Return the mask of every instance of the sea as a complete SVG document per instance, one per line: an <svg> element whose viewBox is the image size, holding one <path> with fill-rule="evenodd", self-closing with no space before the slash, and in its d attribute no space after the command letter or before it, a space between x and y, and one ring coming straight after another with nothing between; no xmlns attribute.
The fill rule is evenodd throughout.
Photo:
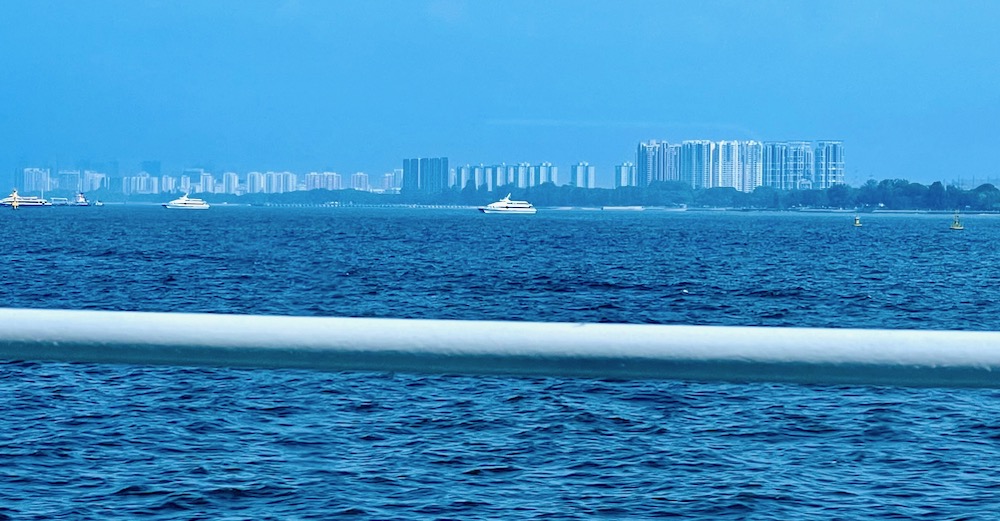
<svg viewBox="0 0 1000 521"><path fill-rule="evenodd" d="M0 361L0 520L45 519L262 520L333 519L632 519L673 518L727 520L998 519L1000 510L1000 391L993 389L929 388L414 374L58 363L33 360ZM964 215L965 230L950 231L951 214L861 214L862 227L853 227L854 213L542 209L535 215L485 215L468 208L260 207L215 205L208 211L169 211L153 205L105 205L0 211L0 306L11 308L80 309L305 316L949 330L1000 330L999 215Z"/></svg>

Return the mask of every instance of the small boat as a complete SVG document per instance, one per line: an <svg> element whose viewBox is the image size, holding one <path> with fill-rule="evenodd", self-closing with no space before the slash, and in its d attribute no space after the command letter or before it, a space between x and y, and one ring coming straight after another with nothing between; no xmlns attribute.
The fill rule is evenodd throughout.
<svg viewBox="0 0 1000 521"><path fill-rule="evenodd" d="M950 229L955 230L964 230L964 226L961 222L959 217L959 213L956 211L954 215L954 219L952 224L950 225Z"/></svg>
<svg viewBox="0 0 1000 521"><path fill-rule="evenodd" d="M529 214L534 214L537 210L531 204L526 201L515 201L510 199L511 194L508 195L496 202L477 208L483 213L506 213Z"/></svg>
<svg viewBox="0 0 1000 521"><path fill-rule="evenodd" d="M186 193L179 198L164 204L162 206L169 209L206 209L210 208L210 205L202 199L194 198L190 198Z"/></svg>
<svg viewBox="0 0 1000 521"><path fill-rule="evenodd" d="M79 191L76 195L74 200L72 204L74 206L90 206L90 202L86 198L84 194Z"/></svg>
<svg viewBox="0 0 1000 521"><path fill-rule="evenodd" d="M862 224L858 215L855 215L854 220L853 226L856 227L860 227L863 225Z"/></svg>
<svg viewBox="0 0 1000 521"><path fill-rule="evenodd" d="M0 199L0 206L9 207L16 209L20 207L43 207L52 206L52 203L42 198L35 196L22 196L18 194L17 189L14 189L10 195L4 199Z"/></svg>
<svg viewBox="0 0 1000 521"><path fill-rule="evenodd" d="M102 201L98 200L96 200L94 204L95 207L100 207L104 206L104 203Z"/></svg>

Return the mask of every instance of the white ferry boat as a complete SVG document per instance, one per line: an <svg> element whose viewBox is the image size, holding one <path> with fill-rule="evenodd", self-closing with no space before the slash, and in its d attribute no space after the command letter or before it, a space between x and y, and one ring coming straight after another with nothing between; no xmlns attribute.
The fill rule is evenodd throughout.
<svg viewBox="0 0 1000 521"><path fill-rule="evenodd" d="M207 209L211 206L202 199L194 198L189 198L186 193L179 198L164 204L162 206L169 209Z"/></svg>
<svg viewBox="0 0 1000 521"><path fill-rule="evenodd" d="M531 204L526 201L515 201L510 199L510 193L507 196L496 202L477 208L484 213L505 213L534 214L537 210Z"/></svg>
<svg viewBox="0 0 1000 521"><path fill-rule="evenodd" d="M20 196L15 188L9 196L3 199L0 199L0 206L5 207L11 207L15 209L22 207L44 207L51 206L50 202L42 198L35 196Z"/></svg>

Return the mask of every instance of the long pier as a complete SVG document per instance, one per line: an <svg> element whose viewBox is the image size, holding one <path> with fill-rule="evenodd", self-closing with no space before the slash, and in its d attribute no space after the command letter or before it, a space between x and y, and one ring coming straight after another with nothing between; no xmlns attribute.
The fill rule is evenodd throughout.
<svg viewBox="0 0 1000 521"><path fill-rule="evenodd" d="M667 325L388 319L21 309L0 309L0 359L94 363L311 369L322 371L361 371L602 378L822 384L964 387L1000 387L1000 332L833 329Z"/></svg>

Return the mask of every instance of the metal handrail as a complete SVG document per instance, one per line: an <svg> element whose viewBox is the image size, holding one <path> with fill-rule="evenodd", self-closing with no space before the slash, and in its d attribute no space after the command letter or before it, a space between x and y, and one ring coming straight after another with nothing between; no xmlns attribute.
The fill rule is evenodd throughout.
<svg viewBox="0 0 1000 521"><path fill-rule="evenodd" d="M925 386L1000 387L1000 332L831 329L626 324L562 323L348 318L23 309L0 309L0 359L72 362L280 368L470 374L751 382L778 382Z"/></svg>

